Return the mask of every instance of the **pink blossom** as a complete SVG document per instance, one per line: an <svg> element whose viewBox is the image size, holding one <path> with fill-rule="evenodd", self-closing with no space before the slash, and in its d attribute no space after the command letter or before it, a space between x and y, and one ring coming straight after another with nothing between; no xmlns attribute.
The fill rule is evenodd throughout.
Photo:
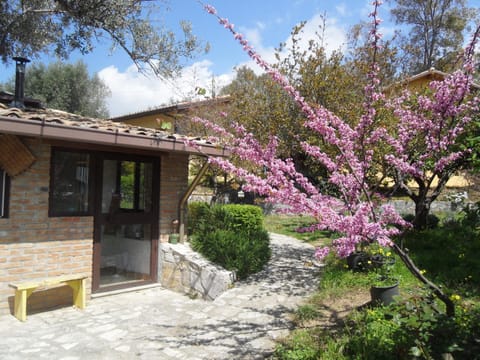
<svg viewBox="0 0 480 360"><path fill-rule="evenodd" d="M280 72L265 61L227 19L218 17L215 10L205 7L234 37L248 54L296 103L306 117L304 126L314 132L319 138L315 145L306 141L300 142L304 152L328 170L327 183L334 187L339 196L324 195L303 175L296 170L292 159L281 159L277 157L278 139L272 136L266 145L261 144L239 124L231 124L229 131L198 117L193 120L217 132L219 141L223 141L237 158L252 163L252 172L236 166L227 158L209 158L210 163L242 180L244 190L254 192L264 197L266 202L285 204L291 212L312 215L318 222L308 230L327 229L339 234L330 247L317 248L315 256L322 260L332 249L339 257L345 257L354 252L358 244L376 242L383 246L392 245L392 238L400 233L400 227L410 227L392 206L378 200L380 196L373 191L369 178L379 156L383 154L384 165L389 169L398 186L405 187L408 180L431 182L433 176L442 176L453 163L462 161L469 151L457 151L459 138L472 120L471 113L479 109L479 98L464 101L470 90L472 79L471 74L460 71L453 73L443 81L431 83L432 96L410 94L407 90L394 99L387 101L379 89L380 83L378 75L381 71L377 63L372 64L367 78L369 82L364 90L365 97L363 113L353 126L322 106L308 103L301 94ZM371 40L373 49L380 48L381 35L378 30L381 21L377 15L381 1L373 1ZM378 108L382 106L391 111L396 121L394 129L382 125ZM333 155L317 145L320 141L336 151ZM467 58L465 70L474 69ZM467 48L466 54L473 55L473 48Z"/></svg>
<svg viewBox="0 0 480 360"><path fill-rule="evenodd" d="M321 261L329 254L330 250L330 248L328 247L320 247L322 248L317 248L314 254L315 258L316 258Z"/></svg>
<svg viewBox="0 0 480 360"><path fill-rule="evenodd" d="M210 14L216 15L217 13L216 9L213 6L209 5L204 5L205 10Z"/></svg>

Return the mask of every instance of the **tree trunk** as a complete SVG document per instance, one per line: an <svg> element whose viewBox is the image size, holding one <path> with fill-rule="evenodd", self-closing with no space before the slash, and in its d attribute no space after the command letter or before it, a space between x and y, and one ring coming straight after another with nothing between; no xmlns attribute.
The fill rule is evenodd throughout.
<svg viewBox="0 0 480 360"><path fill-rule="evenodd" d="M430 212L430 203L425 197L421 197L415 201L415 217L413 221L413 225L415 229L419 230L427 228L428 224L428 216Z"/></svg>

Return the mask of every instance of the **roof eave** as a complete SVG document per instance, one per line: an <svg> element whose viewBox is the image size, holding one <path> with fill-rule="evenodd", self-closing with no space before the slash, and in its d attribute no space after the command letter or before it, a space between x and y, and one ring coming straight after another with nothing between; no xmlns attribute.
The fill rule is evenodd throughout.
<svg viewBox="0 0 480 360"><path fill-rule="evenodd" d="M206 144L198 143L197 147L189 146L181 139L159 138L97 129L68 126L43 122L34 122L30 120L19 119L10 117L0 116L0 133L5 133L49 139L68 141L80 143L86 143L131 148L151 150L151 151L178 152L208 156L229 156L228 151L223 148L210 144Z"/></svg>

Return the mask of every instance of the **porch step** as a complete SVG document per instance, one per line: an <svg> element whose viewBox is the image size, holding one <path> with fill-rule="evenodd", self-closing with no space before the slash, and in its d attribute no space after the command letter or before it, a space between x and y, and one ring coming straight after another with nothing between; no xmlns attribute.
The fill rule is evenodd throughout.
<svg viewBox="0 0 480 360"><path fill-rule="evenodd" d="M146 289L160 287L164 287L159 283L153 283L149 284L145 284L137 286L134 286L126 288L118 289L110 291L101 292L97 293L92 293L91 296L92 299L99 298L123 293L132 292L138 291Z"/></svg>

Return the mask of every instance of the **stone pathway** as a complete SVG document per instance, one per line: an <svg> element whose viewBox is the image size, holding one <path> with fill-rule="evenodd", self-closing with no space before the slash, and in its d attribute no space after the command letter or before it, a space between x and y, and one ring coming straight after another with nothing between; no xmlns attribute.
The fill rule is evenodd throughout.
<svg viewBox="0 0 480 360"><path fill-rule="evenodd" d="M212 301L199 300L159 287L132 291L91 300L84 311L68 307L29 315L26 322L22 323L10 315L0 316L0 358L4 360L23 359L61 359L66 360L89 359L264 359L269 357L275 347L275 340L286 335L291 327L291 312L310 294L315 290L319 280L319 268L311 265L313 248L294 239L280 235L272 234L272 259L267 267L247 281L237 282L234 287Z"/></svg>

